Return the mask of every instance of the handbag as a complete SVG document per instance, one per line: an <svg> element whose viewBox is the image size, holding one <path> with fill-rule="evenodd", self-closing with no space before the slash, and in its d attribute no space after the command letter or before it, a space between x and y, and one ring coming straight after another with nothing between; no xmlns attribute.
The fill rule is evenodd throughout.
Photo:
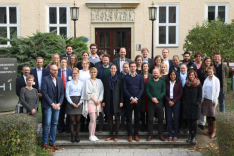
<svg viewBox="0 0 234 156"><path fill-rule="evenodd" d="M20 102L20 100L19 100L16 106L15 113L18 114L23 113L27 113L27 111ZM25 92L25 86L24 88L24 94Z"/></svg>

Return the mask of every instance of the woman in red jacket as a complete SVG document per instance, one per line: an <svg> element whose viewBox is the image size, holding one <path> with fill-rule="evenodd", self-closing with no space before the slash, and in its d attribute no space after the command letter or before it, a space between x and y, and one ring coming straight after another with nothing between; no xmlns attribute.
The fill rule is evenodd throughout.
<svg viewBox="0 0 234 156"><path fill-rule="evenodd" d="M171 70L168 75L166 82L166 93L165 98L164 96L166 102L165 104L167 121L168 125L168 134L169 136L168 141L172 141L172 137L173 139L173 141L177 141L178 135L179 124L180 110L180 101L183 94L183 91L182 82L180 81L176 71L175 70ZM174 119L174 134L172 133L173 127L172 117L172 113L173 113Z"/></svg>

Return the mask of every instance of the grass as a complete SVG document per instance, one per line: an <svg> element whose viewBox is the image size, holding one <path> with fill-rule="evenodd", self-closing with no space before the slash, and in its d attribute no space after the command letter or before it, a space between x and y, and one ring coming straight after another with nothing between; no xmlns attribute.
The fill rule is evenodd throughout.
<svg viewBox="0 0 234 156"><path fill-rule="evenodd" d="M42 123L42 112L41 103L40 101L38 108L38 123Z"/></svg>
<svg viewBox="0 0 234 156"><path fill-rule="evenodd" d="M37 137L36 142L37 140L36 154L36 156L52 156L53 155L52 152L54 151L50 150L42 149L42 137Z"/></svg>

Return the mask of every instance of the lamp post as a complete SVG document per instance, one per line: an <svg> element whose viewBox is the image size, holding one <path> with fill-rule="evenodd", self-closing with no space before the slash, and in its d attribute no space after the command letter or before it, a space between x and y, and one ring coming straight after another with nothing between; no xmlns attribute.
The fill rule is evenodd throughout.
<svg viewBox="0 0 234 156"><path fill-rule="evenodd" d="M74 38L76 38L76 21L78 20L79 12L79 7L75 7L76 3L75 5L75 0L74 3L74 7L70 7L71 15L71 20L75 21L74 22Z"/></svg>
<svg viewBox="0 0 234 156"><path fill-rule="evenodd" d="M152 2L152 7L149 7L149 20L153 21L152 22L152 60L154 56L154 51L153 40L154 34L153 36L154 32L153 34L153 27L154 29L153 24L155 19L156 21L157 11L157 7L154 7L154 2Z"/></svg>

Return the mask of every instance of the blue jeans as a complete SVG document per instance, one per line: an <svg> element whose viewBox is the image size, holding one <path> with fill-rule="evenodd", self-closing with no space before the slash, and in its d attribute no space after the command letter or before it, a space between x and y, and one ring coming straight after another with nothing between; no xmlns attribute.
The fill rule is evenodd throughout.
<svg viewBox="0 0 234 156"><path fill-rule="evenodd" d="M174 104L173 106L169 106L169 103L167 102L165 103L166 113L167 120L168 126L168 133L169 137L176 137L177 139L178 135L179 124L180 112L180 101L179 101L175 103ZM174 134L172 133L173 127L172 114L173 112L174 120Z"/></svg>
<svg viewBox="0 0 234 156"><path fill-rule="evenodd" d="M226 94L223 94L223 88L220 88L219 99L219 106L220 112L225 112L225 100Z"/></svg>
<svg viewBox="0 0 234 156"><path fill-rule="evenodd" d="M42 140L42 144L47 144L48 139L49 129L50 127L50 140L49 145L51 145L55 143L56 132L57 128L58 119L60 110L53 110L52 106L51 108L46 109L46 108L43 109L43 113L44 121L43 125Z"/></svg>

